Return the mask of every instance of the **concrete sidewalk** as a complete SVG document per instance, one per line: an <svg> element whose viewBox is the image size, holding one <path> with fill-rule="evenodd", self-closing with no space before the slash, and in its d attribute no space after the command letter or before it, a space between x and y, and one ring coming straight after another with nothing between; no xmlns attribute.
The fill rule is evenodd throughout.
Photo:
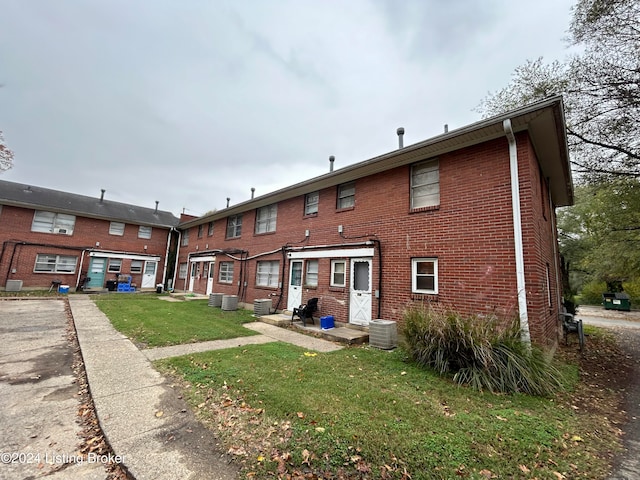
<svg viewBox="0 0 640 480"><path fill-rule="evenodd" d="M95 305L87 295L69 295L69 303L74 320L91 392L101 427L115 454L124 457L123 463L137 480L152 479L201 479L224 480L237 478L238 472L212 432L204 428L195 418L181 396L152 366L151 360L215 349L236 347L241 345L283 341L311 350L326 352L344 348L331 342L258 322L245 325L261 335L217 341L158 348L139 351L129 339L115 330L108 319Z"/></svg>

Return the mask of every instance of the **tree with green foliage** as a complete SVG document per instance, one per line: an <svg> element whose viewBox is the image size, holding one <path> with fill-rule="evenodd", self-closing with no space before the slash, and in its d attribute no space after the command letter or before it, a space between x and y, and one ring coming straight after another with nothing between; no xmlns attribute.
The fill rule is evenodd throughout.
<svg viewBox="0 0 640 480"><path fill-rule="evenodd" d="M527 62L515 70L511 83L506 87L486 97L477 108L484 116L494 115L557 94L563 94L566 106L569 144L574 171L586 178L618 176L640 176L640 53L640 0L579 0L573 8L573 15L569 31L571 45L581 48L581 52L572 56L565 62L544 63L542 58Z"/></svg>

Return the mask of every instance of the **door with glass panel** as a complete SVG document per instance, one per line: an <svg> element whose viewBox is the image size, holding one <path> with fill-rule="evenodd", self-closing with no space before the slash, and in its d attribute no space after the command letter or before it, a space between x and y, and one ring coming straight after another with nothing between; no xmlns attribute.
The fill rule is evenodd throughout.
<svg viewBox="0 0 640 480"><path fill-rule="evenodd" d="M287 305L287 309L290 311L300 306L302 301L302 288L303 266L303 260L292 260L290 263L290 269L289 284Z"/></svg>
<svg viewBox="0 0 640 480"><path fill-rule="evenodd" d="M356 325L367 326L371 319L372 313L372 259L368 258L355 258L351 260L351 271L349 305L349 322Z"/></svg>

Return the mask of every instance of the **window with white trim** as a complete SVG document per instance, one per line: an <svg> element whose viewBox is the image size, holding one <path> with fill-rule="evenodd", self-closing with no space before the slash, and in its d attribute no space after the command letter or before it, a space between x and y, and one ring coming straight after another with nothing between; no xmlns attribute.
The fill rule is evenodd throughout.
<svg viewBox="0 0 640 480"><path fill-rule="evenodd" d="M108 262L108 272L114 273L118 273L121 271L122 263L122 259L114 258L110 258Z"/></svg>
<svg viewBox="0 0 640 480"><path fill-rule="evenodd" d="M256 282L257 286L270 287L277 288L279 281L279 261L257 261L257 267Z"/></svg>
<svg viewBox="0 0 640 480"><path fill-rule="evenodd" d="M188 246L189 244L189 229L187 229L182 232L181 242L181 246Z"/></svg>
<svg viewBox="0 0 640 480"><path fill-rule="evenodd" d="M125 223L111 221L113 222L110 222L109 230L109 234L112 235L122 236L124 235L125 227Z"/></svg>
<svg viewBox="0 0 640 480"><path fill-rule="evenodd" d="M317 287L318 283L318 274L319 264L318 260L307 260L306 265L306 269L305 286Z"/></svg>
<svg viewBox="0 0 640 480"><path fill-rule="evenodd" d="M330 286L339 287L346 287L346 260L331 260L331 277Z"/></svg>
<svg viewBox="0 0 640 480"><path fill-rule="evenodd" d="M438 294L438 262L437 258L414 258L412 261L412 293L433 294Z"/></svg>
<svg viewBox="0 0 640 480"><path fill-rule="evenodd" d="M234 262L220 262L219 271L219 277L218 279L220 283L233 283L234 267Z"/></svg>
<svg viewBox="0 0 640 480"><path fill-rule="evenodd" d="M75 273L77 262L77 256L72 256L49 254L37 254L34 270L35 273L50 273L71 274Z"/></svg>
<svg viewBox="0 0 640 480"><path fill-rule="evenodd" d="M42 211L35 211L31 231L36 232L72 235L75 225L76 217L73 215L69 215L58 213Z"/></svg>
<svg viewBox="0 0 640 480"><path fill-rule="evenodd" d="M214 222L212 221L211 220L208 224L208 231L207 235L210 236L212 236L214 232Z"/></svg>
<svg viewBox="0 0 640 480"><path fill-rule="evenodd" d="M142 273L143 264L143 260L133 260L131 261L130 272L133 274L137 274Z"/></svg>
<svg viewBox="0 0 640 480"><path fill-rule="evenodd" d="M152 233L152 227L150 226L146 226L140 225L138 231L138 238L145 239L151 239Z"/></svg>
<svg viewBox="0 0 640 480"><path fill-rule="evenodd" d="M226 238L237 238L241 236L242 226L242 215L232 215L227 218L227 225Z"/></svg>
<svg viewBox="0 0 640 480"><path fill-rule="evenodd" d="M413 165L411 169L411 208L415 209L440 205L439 172L439 161L435 159Z"/></svg>
<svg viewBox="0 0 640 480"><path fill-rule="evenodd" d="M318 213L319 201L319 192L318 191L310 193L305 195L305 206L304 215L313 215Z"/></svg>
<svg viewBox="0 0 640 480"><path fill-rule="evenodd" d="M199 224L201 225L198 225L198 230L197 237L202 239L204 230L204 226L203 224Z"/></svg>
<svg viewBox="0 0 640 480"><path fill-rule="evenodd" d="M178 278L181 279L186 279L187 277L188 268L188 264L186 263L180 263L179 267Z"/></svg>
<svg viewBox="0 0 640 480"><path fill-rule="evenodd" d="M355 204L355 182L351 182L339 185L337 191L337 208L341 209L353 207Z"/></svg>
<svg viewBox="0 0 640 480"><path fill-rule="evenodd" d="M256 234L267 233L276 231L277 211L277 204L274 204L259 208L258 208L256 212L256 221L255 232Z"/></svg>

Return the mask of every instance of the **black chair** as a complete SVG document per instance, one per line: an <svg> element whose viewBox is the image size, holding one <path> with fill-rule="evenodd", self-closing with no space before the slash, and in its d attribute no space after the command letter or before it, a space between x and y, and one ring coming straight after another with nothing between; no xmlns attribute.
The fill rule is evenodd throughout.
<svg viewBox="0 0 640 480"><path fill-rule="evenodd" d="M307 301L306 305L301 305L297 308L294 307L291 320L293 322L295 316L298 316L302 321L304 326L306 326L306 320L310 319L312 324L313 322L314 324L313 313L319 309L317 307L319 298L314 297Z"/></svg>
<svg viewBox="0 0 640 480"><path fill-rule="evenodd" d="M579 344L579 350L582 351L584 347L585 339L583 328L583 323L582 319L575 319L574 315L564 311L559 313L562 323L564 340L566 345L568 345L568 335L574 333L577 335Z"/></svg>

